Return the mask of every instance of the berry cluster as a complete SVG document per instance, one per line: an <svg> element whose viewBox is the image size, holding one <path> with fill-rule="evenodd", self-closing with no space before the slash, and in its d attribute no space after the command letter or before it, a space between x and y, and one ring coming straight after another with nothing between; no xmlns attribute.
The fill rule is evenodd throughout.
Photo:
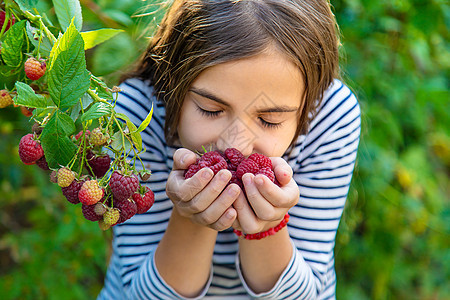
<svg viewBox="0 0 450 300"><path fill-rule="evenodd" d="M136 214L146 213L154 203L154 193L147 186L141 186L137 174L139 174L141 180L148 180L149 172L139 172L122 169L116 171L111 165L111 159L108 154L102 152L102 147L110 143L109 135L101 128L97 127L91 131L87 130L80 132L72 138L77 144L86 144L84 152L79 153L79 161L84 164L81 172L75 172L67 165L51 171L50 180L61 187L62 193L69 202L73 204L81 203L82 214L87 220L98 221L99 227L103 230L124 222ZM19 144L19 157L24 164L30 165L35 164L45 170L50 170L45 159L45 154L39 140L39 136L42 130L37 122L33 127L33 132L22 137ZM111 175L106 175L110 169L114 170Z"/></svg>
<svg viewBox="0 0 450 300"><path fill-rule="evenodd" d="M272 163L270 159L262 154L256 153L251 154L249 157L245 158L241 152L235 148L228 148L223 152L217 150L208 152L207 152L197 159L195 163L189 166L184 175L186 179L191 177L200 170L205 167L209 167L215 174L222 169L227 169L231 172L232 176L228 184L236 183L244 191L244 186L242 182L242 178L244 174L249 173L256 175L258 174L262 174L268 177L273 182L275 182L275 176L272 167Z"/></svg>

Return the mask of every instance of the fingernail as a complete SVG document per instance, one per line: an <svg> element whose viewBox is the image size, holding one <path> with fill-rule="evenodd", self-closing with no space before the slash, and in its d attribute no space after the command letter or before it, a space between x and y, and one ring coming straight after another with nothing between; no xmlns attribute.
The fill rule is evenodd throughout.
<svg viewBox="0 0 450 300"><path fill-rule="evenodd" d="M181 164L184 164L187 158L188 154L184 154L181 158L180 160Z"/></svg>
<svg viewBox="0 0 450 300"><path fill-rule="evenodd" d="M236 195L238 191L237 190L235 187L230 187L228 190L229 195L234 196Z"/></svg>
<svg viewBox="0 0 450 300"><path fill-rule="evenodd" d="M202 177L206 179L210 179L211 177L211 172L207 171L209 170L204 170L202 174Z"/></svg>
<svg viewBox="0 0 450 300"><path fill-rule="evenodd" d="M255 177L255 184L260 185L261 185L265 182L264 181L261 177L257 177L256 179Z"/></svg>
<svg viewBox="0 0 450 300"><path fill-rule="evenodd" d="M251 182L251 175L246 175L248 176L244 176L243 179L242 177L244 184L250 184Z"/></svg>
<svg viewBox="0 0 450 300"><path fill-rule="evenodd" d="M229 177L228 173L224 172L221 172L220 175L220 179L224 181L226 181L230 178Z"/></svg>

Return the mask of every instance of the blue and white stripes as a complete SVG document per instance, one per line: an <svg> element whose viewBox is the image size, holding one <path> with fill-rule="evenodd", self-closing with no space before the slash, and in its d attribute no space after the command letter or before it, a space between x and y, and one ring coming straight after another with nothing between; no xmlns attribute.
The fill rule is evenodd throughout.
<svg viewBox="0 0 450 300"><path fill-rule="evenodd" d="M239 268L237 239L231 229L219 232L214 250L212 271L210 279L203 292L197 299L334 299L336 279L334 268L334 249L336 233L346 200L355 162L360 134L360 112L357 100L348 87L336 80L326 92L320 110L312 122L308 134L299 137L292 151L283 157L294 170L294 179L300 188L300 198L298 204L289 211L291 217L287 227L295 250L288 266L271 291L260 294L254 294L245 283ZM164 108L152 95L152 88L142 81L135 79L131 79L121 85L122 90L115 110L128 115L132 122L138 125L145 119L153 100L154 110L153 118L148 128L142 132L144 147L148 150L140 156L143 161L152 172L152 176L147 183L155 193L155 205L145 214L137 215L126 222L114 227L113 252L105 281L105 286L97 299L185 299L176 293L159 275L154 263L154 252L166 229L173 205L165 193L165 184L172 167L174 148L167 146L164 140Z"/></svg>

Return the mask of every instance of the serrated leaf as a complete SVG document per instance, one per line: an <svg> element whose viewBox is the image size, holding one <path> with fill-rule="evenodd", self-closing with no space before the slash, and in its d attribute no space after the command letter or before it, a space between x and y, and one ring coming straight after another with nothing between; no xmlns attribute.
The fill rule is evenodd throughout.
<svg viewBox="0 0 450 300"><path fill-rule="evenodd" d="M24 29L27 21L23 20L17 23L16 23L6 32L1 48L1 54L2 58L6 65L13 67L18 67L22 62L23 55L22 52L22 48L24 44L25 40L25 33Z"/></svg>
<svg viewBox="0 0 450 300"><path fill-rule="evenodd" d="M81 32L81 34L85 43L84 48L85 50L90 49L110 39L115 36L119 33L124 32L124 30L116 29L105 28L103 29L95 30L91 31Z"/></svg>
<svg viewBox="0 0 450 300"><path fill-rule="evenodd" d="M90 84L90 77L89 73L86 69L86 65L85 54L83 48L83 40L73 24L72 23L64 34L55 45L58 49L52 49L52 56L50 69L48 72L48 89L55 104L62 109L74 105L87 90Z"/></svg>
<svg viewBox="0 0 450 300"><path fill-rule="evenodd" d="M81 121L84 122L88 120L96 119L111 113L111 107L109 104L101 102L97 102L92 105L87 112L84 113L81 117Z"/></svg>
<svg viewBox="0 0 450 300"><path fill-rule="evenodd" d="M47 162L51 168L57 168L61 165L66 166L75 154L77 150L77 147L68 136L75 131L75 125L69 116L59 111L57 111L49 120L44 128L40 138Z"/></svg>
<svg viewBox="0 0 450 300"><path fill-rule="evenodd" d="M81 98L81 104L79 100L70 110L70 115L71 119L75 122L78 118L80 116L81 108L86 108L94 101L88 93L85 93Z"/></svg>
<svg viewBox="0 0 450 300"><path fill-rule="evenodd" d="M116 151L123 151L128 152L131 148L132 147L130 142L125 138L123 142L122 137L122 135L120 131L119 131L115 133L112 138L112 142L110 145L110 147Z"/></svg>
<svg viewBox="0 0 450 300"><path fill-rule="evenodd" d="M73 22L78 31L81 31L83 21L82 16L82 12L80 2L77 0L53 0L55 11L59 22L64 32L69 27L73 19Z"/></svg>
<svg viewBox="0 0 450 300"><path fill-rule="evenodd" d="M54 106L54 103L48 98L41 95L35 93L33 89L28 85L22 82L16 82L15 85L17 91L17 95L13 98L14 104L24 106L35 108L46 108L49 106Z"/></svg>
<svg viewBox="0 0 450 300"><path fill-rule="evenodd" d="M144 120L137 129L137 132L142 132L149 124L152 118L153 110L153 104L152 102L152 106L150 111Z"/></svg>

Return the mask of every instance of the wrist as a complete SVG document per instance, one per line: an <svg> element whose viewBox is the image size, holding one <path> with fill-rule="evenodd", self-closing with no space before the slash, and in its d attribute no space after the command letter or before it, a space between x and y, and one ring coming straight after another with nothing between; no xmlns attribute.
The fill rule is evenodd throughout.
<svg viewBox="0 0 450 300"><path fill-rule="evenodd" d="M239 230L235 229L233 230L236 235L241 238L248 240L259 240L266 237L273 235L274 235L279 231L283 229L287 224L289 220L289 215L287 212L281 221L276 221L274 226L272 226L273 222L269 224L273 227L268 227L269 225L267 227L269 228L260 232L252 234L246 234Z"/></svg>

